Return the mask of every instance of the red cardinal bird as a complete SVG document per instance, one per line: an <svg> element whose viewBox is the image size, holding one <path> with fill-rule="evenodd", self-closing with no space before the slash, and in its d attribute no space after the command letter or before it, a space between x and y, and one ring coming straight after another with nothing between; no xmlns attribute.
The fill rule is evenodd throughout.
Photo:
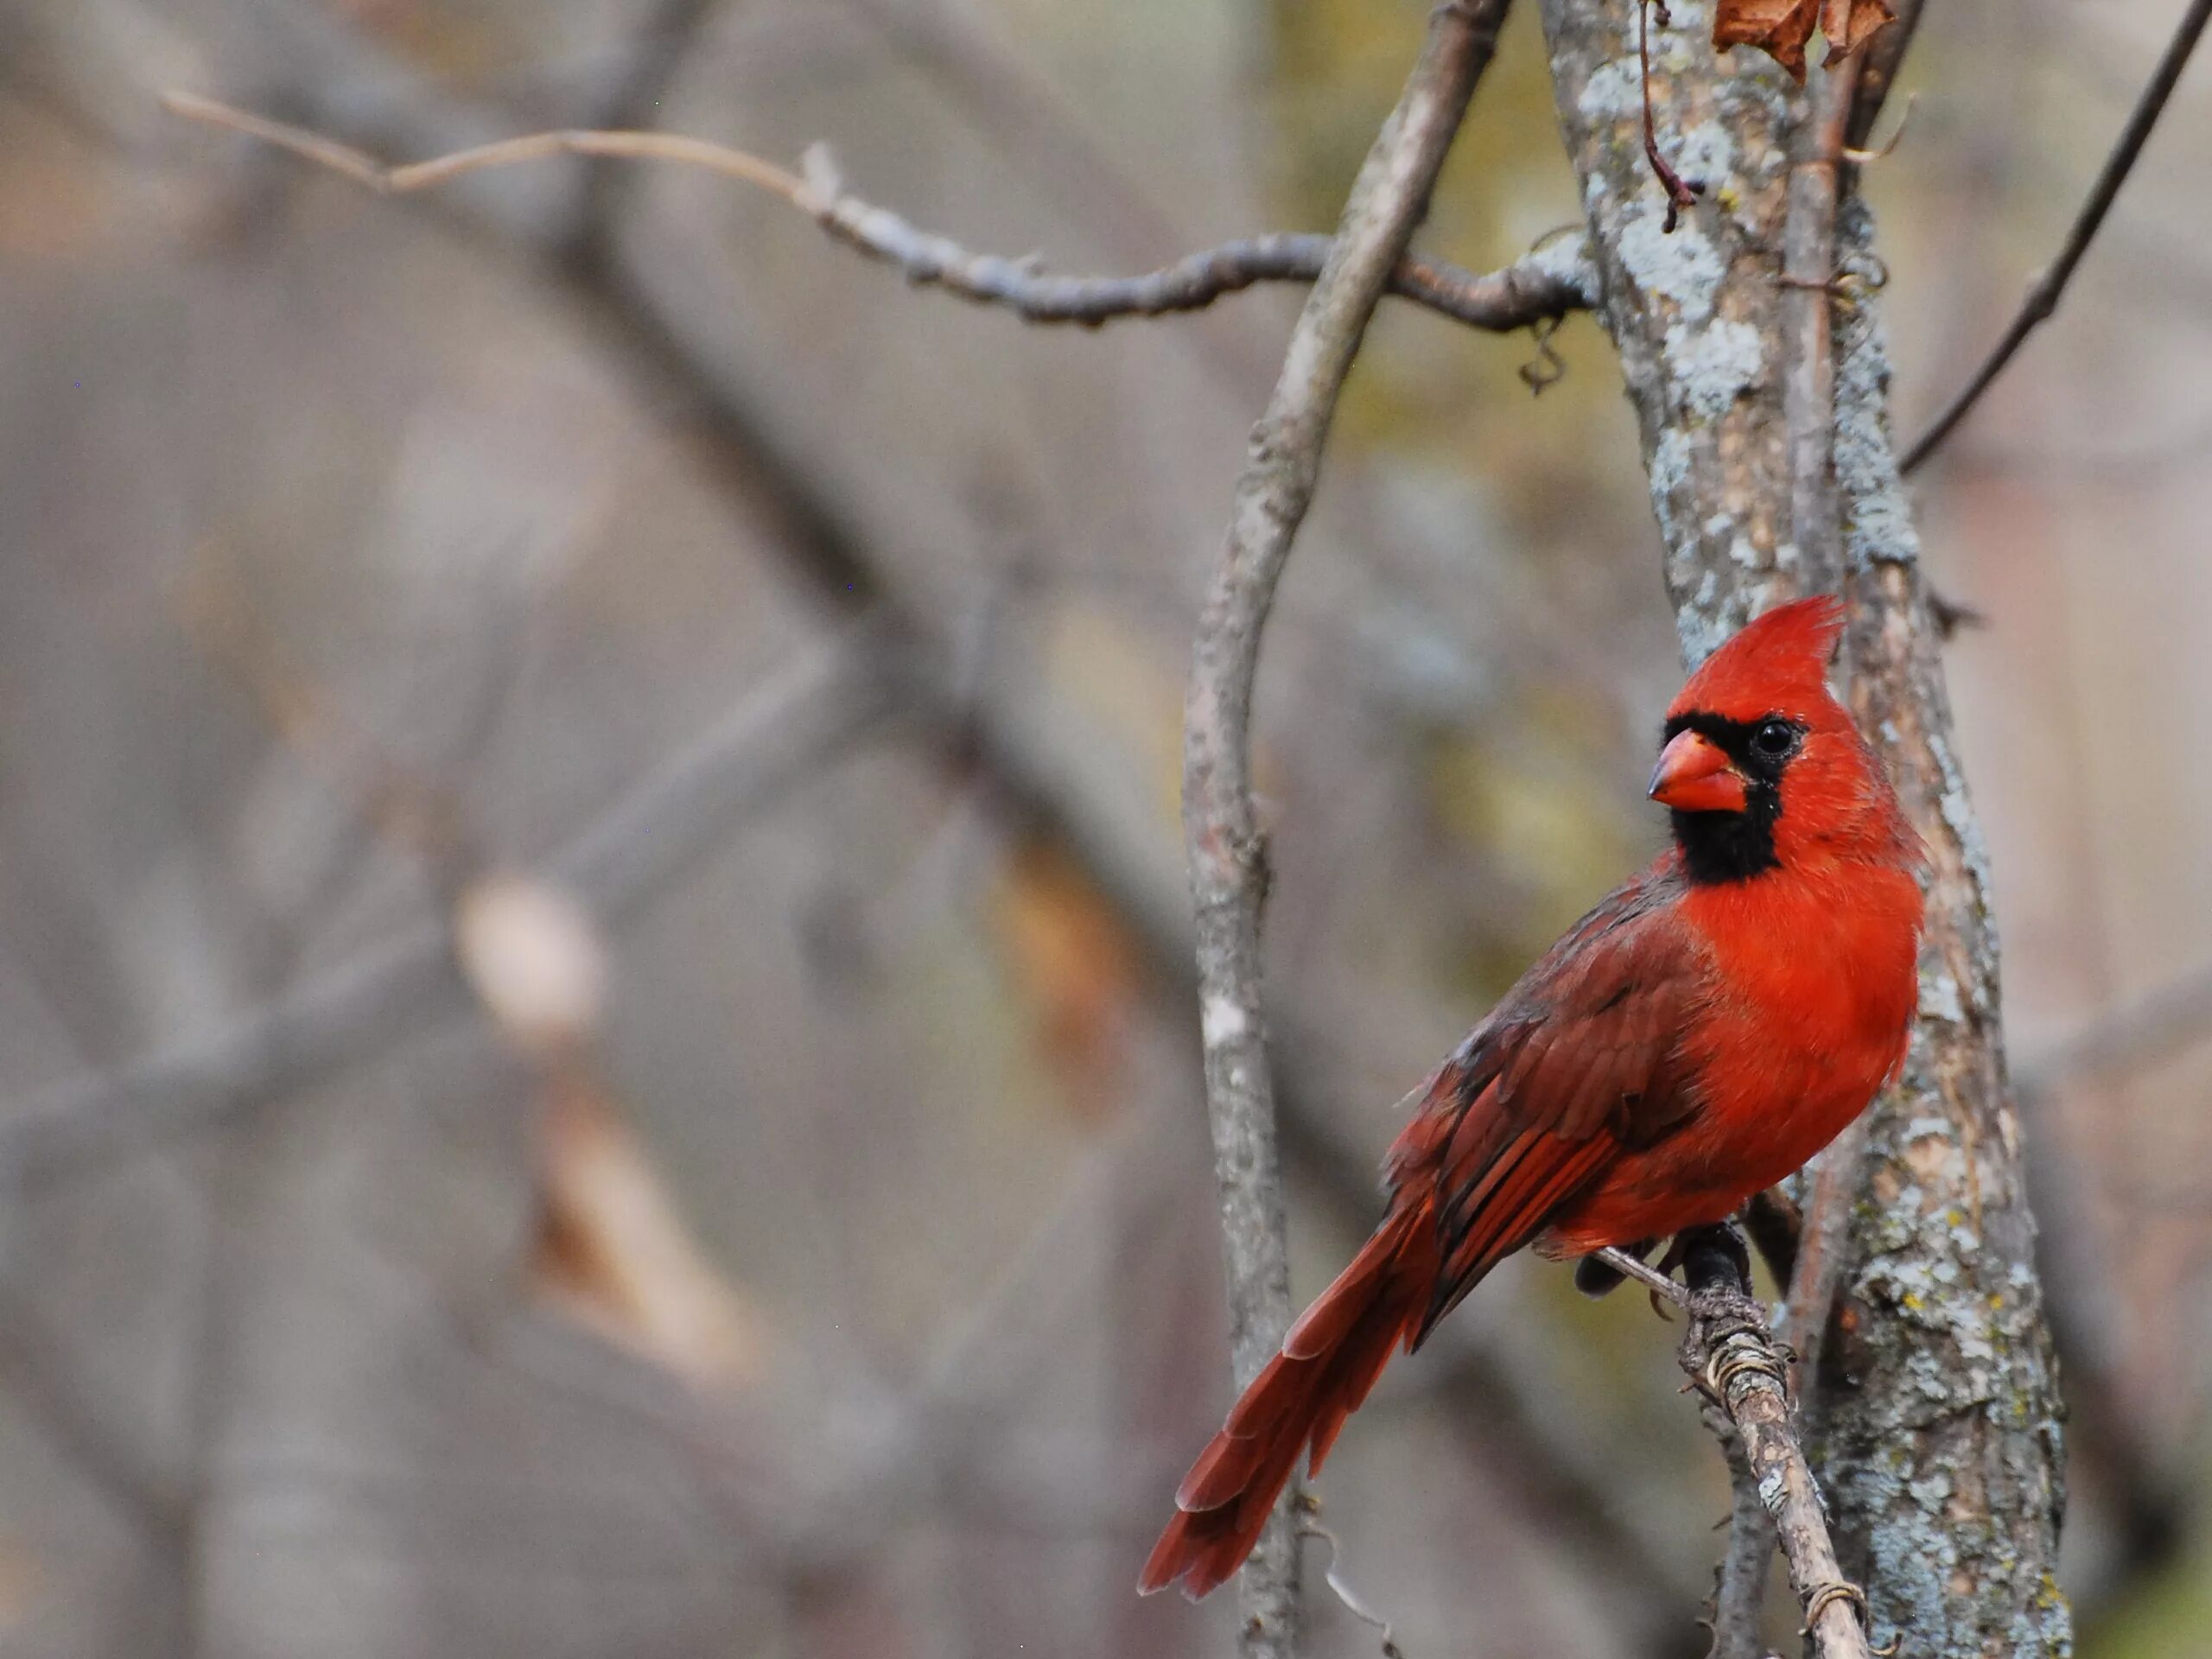
<svg viewBox="0 0 2212 1659"><path fill-rule="evenodd" d="M1825 664L1844 621L1840 603L1819 597L1783 606L1747 626L1694 673L1670 709L1649 796L1670 809L1674 846L1587 914L1518 982L1434 1076L1385 1162L1389 1212L1354 1261L1300 1318L1189 1471L1139 1585L1147 1593L1179 1582L1195 1599L1223 1584L1246 1558L1302 1448L1314 1471L1398 1346L1412 1351L1499 1261L1528 1245L1558 1258L1618 1245L1647 1251L1655 1240L1726 1219L1751 1196L1797 1170L1851 1122L1901 1065L1916 1001L1922 849L1876 759L1826 684Z"/></svg>

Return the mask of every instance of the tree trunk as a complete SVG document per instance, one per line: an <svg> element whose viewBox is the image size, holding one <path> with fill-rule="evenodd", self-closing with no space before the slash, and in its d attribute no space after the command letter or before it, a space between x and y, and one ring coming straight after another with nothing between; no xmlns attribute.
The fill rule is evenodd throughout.
<svg viewBox="0 0 2212 1659"><path fill-rule="evenodd" d="M1684 653L1694 662L1758 611L1800 591L1842 591L1854 611L1847 651L1853 703L1929 849L1932 875L1919 1016L1904 1076L1870 1111L1840 1281L1843 1305L1817 1377L1815 1464L1832 1508L1847 1569L1863 1576L1878 1643L1899 1635L1916 1659L2070 1652L2070 1615L2054 1579L2062 1491L2058 1395L2035 1265L2018 1122L2006 1090L1985 851L1954 749L1946 685L1888 423L1886 345L1872 294L1872 217L1846 190L1834 232L1843 279L1832 296L1834 539L1805 535L1794 519L1787 385L1791 374L1783 276L1793 149L1808 102L1763 54L1715 59L1707 5L1675 0L1671 26L1651 30L1652 89L1662 149L1705 194L1671 236L1662 230L1668 204L1643 157L1637 9L1629 0L1545 0L1543 12L1563 135L1580 181L1603 289L1599 316L1616 343L1642 440Z"/></svg>

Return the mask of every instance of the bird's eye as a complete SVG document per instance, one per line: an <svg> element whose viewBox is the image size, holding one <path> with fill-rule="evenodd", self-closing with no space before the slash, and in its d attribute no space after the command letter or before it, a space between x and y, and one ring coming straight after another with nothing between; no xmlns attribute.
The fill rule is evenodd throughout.
<svg viewBox="0 0 2212 1659"><path fill-rule="evenodd" d="M1751 744L1754 754L1762 760L1777 761L1786 759L1794 752L1798 741L1797 729L1789 721L1776 719L1764 721L1753 734Z"/></svg>

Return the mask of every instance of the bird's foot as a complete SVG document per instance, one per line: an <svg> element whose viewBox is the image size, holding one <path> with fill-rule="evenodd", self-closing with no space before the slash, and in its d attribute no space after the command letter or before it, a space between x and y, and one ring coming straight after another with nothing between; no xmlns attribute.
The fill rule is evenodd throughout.
<svg viewBox="0 0 2212 1659"><path fill-rule="evenodd" d="M1737 1330L1749 1332L1765 1341L1771 1342L1765 1306L1754 1298L1732 1287L1717 1286L1692 1289L1687 1307L1692 1321L1705 1326L1716 1335Z"/></svg>
<svg viewBox="0 0 2212 1659"><path fill-rule="evenodd" d="M1742 1236L1729 1225L1698 1229L1678 1236L1669 1254L1680 1254L1688 1289L1689 1328L1682 1345L1686 1364L1715 1400L1726 1402L1738 1380L1764 1377L1785 1392L1788 1387L1786 1362L1770 1330L1767 1307L1752 1295L1749 1255Z"/></svg>
<svg viewBox="0 0 2212 1659"><path fill-rule="evenodd" d="M1764 1310L1752 1297L1750 1256L1742 1235L1732 1225L1720 1224L1678 1234L1656 1263L1645 1261L1655 1242L1648 1241L1598 1252L1579 1262L1574 1282L1586 1295L1604 1295L1628 1276L1639 1279L1649 1292L1654 1312L1666 1319L1669 1304L1685 1308L1694 1321L1729 1320L1766 1334ZM1677 1285L1673 1275L1681 1268L1683 1281Z"/></svg>
<svg viewBox="0 0 2212 1659"><path fill-rule="evenodd" d="M1750 1253L1743 1236L1732 1224L1724 1223L1688 1230L1675 1237L1661 1266L1667 1272L1680 1265L1693 1299L1711 1289L1728 1289L1748 1300L1752 1284Z"/></svg>
<svg viewBox="0 0 2212 1659"><path fill-rule="evenodd" d="M1577 1261L1574 1274L1575 1288L1585 1295L1593 1298L1604 1297L1624 1281L1630 1273L1606 1259L1603 1254L1594 1254ZM1619 1253L1638 1262L1645 1262L1658 1242L1653 1238L1617 1247Z"/></svg>

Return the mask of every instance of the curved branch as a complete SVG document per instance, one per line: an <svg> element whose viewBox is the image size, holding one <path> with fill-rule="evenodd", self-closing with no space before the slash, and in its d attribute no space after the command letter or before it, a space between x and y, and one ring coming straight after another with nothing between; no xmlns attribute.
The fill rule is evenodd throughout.
<svg viewBox="0 0 2212 1659"><path fill-rule="evenodd" d="M2053 315L2063 296L2156 126L2212 15L2212 0L2192 0L2080 211L2055 261L2032 282L2019 313L1973 377L1904 456L1900 470L1909 474L1919 467L1967 417L2036 328Z"/></svg>
<svg viewBox="0 0 2212 1659"><path fill-rule="evenodd" d="M799 175L747 152L702 140L650 130L558 130L504 139L409 164L391 166L351 145L195 94L172 91L162 101L172 113L263 142L385 195L411 194L485 170L563 156L658 162L701 168L759 188L798 207L836 239L898 270L914 285L933 287L974 303L1007 308L1032 323L1095 327L1119 318L1160 316L1202 310L1223 296L1262 283L1311 283L1321 277L1333 245L1326 235L1278 232L1234 240L1152 272L1125 277L1069 276L1047 272L1037 259L978 254L849 192L826 146L810 148ZM1401 252L1386 274L1386 291L1466 327L1508 333L1592 308L1595 276L1579 238L1564 238L1488 276Z"/></svg>
<svg viewBox="0 0 2212 1659"><path fill-rule="evenodd" d="M1260 645L1274 591L1313 493L1338 397L1374 312L1407 249L1478 79L1491 60L1507 0L1476 0L1439 7L1411 78L1356 180L1334 245L1299 321L1268 407L1253 430L1222 558L1200 615L1185 720L1184 820L1194 902L1205 1070L1225 1241L1234 1357L1239 1385L1249 1382L1275 1350L1290 1317L1284 1206L1261 992L1260 927L1267 864L1250 781L1249 722ZM1242 1576L1243 1649L1248 1656L1289 1655L1295 1647L1297 1560L1290 1511L1294 1480Z"/></svg>

